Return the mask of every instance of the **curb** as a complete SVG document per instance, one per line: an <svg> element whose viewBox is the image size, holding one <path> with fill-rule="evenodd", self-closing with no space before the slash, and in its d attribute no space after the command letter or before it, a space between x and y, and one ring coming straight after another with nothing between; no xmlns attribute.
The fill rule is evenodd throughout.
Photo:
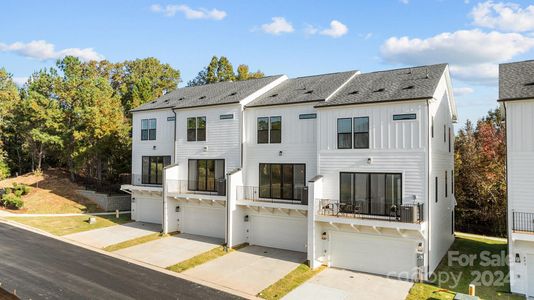
<svg viewBox="0 0 534 300"><path fill-rule="evenodd" d="M149 269L198 284L215 289L247 299L263 299L256 296L250 295L234 289L216 284L193 277L171 271L119 255L112 252L108 252L98 248L93 247L57 236L36 228L11 220L7 220L0 217L0 223L6 224L41 235L66 243L111 257Z"/></svg>

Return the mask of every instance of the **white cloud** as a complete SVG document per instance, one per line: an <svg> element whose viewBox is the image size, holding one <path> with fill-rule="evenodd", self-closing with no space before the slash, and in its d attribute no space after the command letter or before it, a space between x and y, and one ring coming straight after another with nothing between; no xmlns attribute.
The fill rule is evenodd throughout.
<svg viewBox="0 0 534 300"><path fill-rule="evenodd" d="M332 20L330 23L330 28L320 31L320 34L329 36L335 38L341 37L342 36L348 33L348 27L342 23L336 20Z"/></svg>
<svg viewBox="0 0 534 300"><path fill-rule="evenodd" d="M48 42L43 40L36 40L28 43L18 42L8 44L0 43L0 52L12 52L20 55L26 57L42 60L58 59L67 56L74 56L79 58L83 61L88 61L95 60L99 61L104 59L104 56L98 53L92 48L68 48L56 51L54 44Z"/></svg>
<svg viewBox="0 0 534 300"><path fill-rule="evenodd" d="M208 10L203 8L193 9L186 5L169 5L163 6L159 4L154 4L150 6L150 10L155 13L161 13L165 16L170 17L174 16L179 12L183 13L187 19L200 19L223 20L228 14L224 11L213 8L215 9Z"/></svg>
<svg viewBox="0 0 534 300"><path fill-rule="evenodd" d="M290 33L294 31L292 24L282 17L273 17L271 23L269 23L261 25L261 29L265 32L270 34L277 35L284 33Z"/></svg>
<svg viewBox="0 0 534 300"><path fill-rule="evenodd" d="M497 80L498 72L498 63L508 61L518 55L525 53L534 48L534 38L528 37L518 33L506 33L492 32L486 33L474 28L474 30L462 30L450 33L442 33L426 39L403 37L391 37L381 46L381 56L386 62L410 65L418 65L434 63L447 62L451 64L451 72L458 78L463 80L485 82Z"/></svg>
<svg viewBox="0 0 534 300"><path fill-rule="evenodd" d="M15 84L20 87L21 87L26 83L29 78L30 77L13 77L12 79Z"/></svg>
<svg viewBox="0 0 534 300"><path fill-rule="evenodd" d="M503 2L496 3L492 1L485 1L487 2L480 3L474 7L470 14L473 19L473 24L479 26L513 32L519 32L534 31L534 5L530 5L524 8L517 4L513 3L501 3Z"/></svg>
<svg viewBox="0 0 534 300"><path fill-rule="evenodd" d="M454 88L454 92L455 96L462 96L466 95L471 94L474 92L474 89L469 87L461 87L457 88Z"/></svg>

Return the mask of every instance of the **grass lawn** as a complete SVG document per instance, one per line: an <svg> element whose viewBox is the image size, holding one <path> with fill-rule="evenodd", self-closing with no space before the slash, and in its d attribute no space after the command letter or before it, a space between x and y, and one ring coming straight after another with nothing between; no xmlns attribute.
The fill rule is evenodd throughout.
<svg viewBox="0 0 534 300"><path fill-rule="evenodd" d="M248 244L242 244L228 250L228 252L224 250L224 246L220 246L186 260L171 266L167 267L168 270L180 273L217 258L244 247Z"/></svg>
<svg viewBox="0 0 534 300"><path fill-rule="evenodd" d="M122 242L105 247L103 250L111 252L141 244L152 241L162 238L170 236L171 235L158 233L154 233L148 235L133 239Z"/></svg>
<svg viewBox="0 0 534 300"><path fill-rule="evenodd" d="M484 299L507 299L514 300L525 299L522 297L510 294L509 278L507 276L509 273L508 265L500 263L496 266L482 266L481 254L485 251L496 257L507 254L507 241L504 239L498 239L481 236L467 234L457 233L455 241L449 251L458 251L460 255L464 254L471 255L476 255L472 265L462 266L456 260L450 263L446 255L434 273L437 275L429 284L415 284L407 298L408 300L431 299L452 299L453 293L439 292L436 291L448 290L467 294L469 284L476 280L482 284L476 286L476 295ZM449 280L439 280L439 274L449 275ZM456 286L451 274L459 279ZM492 255L487 257L495 258ZM500 262L503 260L494 260ZM482 276L476 274L482 274Z"/></svg>
<svg viewBox="0 0 534 300"><path fill-rule="evenodd" d="M89 224L88 220L90 216L79 216L49 217L8 217L7 219L11 220L40 229L59 236L95 229L102 228L125 223L130 222L130 214L122 214L119 219L116 219L114 215L104 216L96 216L97 220L95 224Z"/></svg>
<svg viewBox="0 0 534 300"><path fill-rule="evenodd" d="M257 295L265 299L280 299L294 289L326 268L324 265L312 271L307 264L303 263L296 268L281 279L265 289Z"/></svg>

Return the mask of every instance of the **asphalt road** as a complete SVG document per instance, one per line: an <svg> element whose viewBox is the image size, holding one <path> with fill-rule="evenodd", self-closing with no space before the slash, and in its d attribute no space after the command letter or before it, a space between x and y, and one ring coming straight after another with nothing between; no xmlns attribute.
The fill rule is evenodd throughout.
<svg viewBox="0 0 534 300"><path fill-rule="evenodd" d="M16 290L16 295L22 299L200 299L238 299L238 297L210 288L117 259L15 227L0 222L0 281L1 287L9 291Z"/></svg>

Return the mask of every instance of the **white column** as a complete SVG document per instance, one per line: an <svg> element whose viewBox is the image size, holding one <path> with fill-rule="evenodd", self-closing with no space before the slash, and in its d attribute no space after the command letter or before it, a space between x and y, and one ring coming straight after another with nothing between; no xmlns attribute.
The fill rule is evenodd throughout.
<svg viewBox="0 0 534 300"><path fill-rule="evenodd" d="M321 234L315 231L317 231L315 218L319 210L319 203L322 197L322 190L323 180L322 176L318 176L309 181L308 186L308 214L307 218L308 222L308 241L307 256L310 266L310 268L314 269L320 266L321 262L317 260L319 256L316 250L319 248L320 238L317 237Z"/></svg>

